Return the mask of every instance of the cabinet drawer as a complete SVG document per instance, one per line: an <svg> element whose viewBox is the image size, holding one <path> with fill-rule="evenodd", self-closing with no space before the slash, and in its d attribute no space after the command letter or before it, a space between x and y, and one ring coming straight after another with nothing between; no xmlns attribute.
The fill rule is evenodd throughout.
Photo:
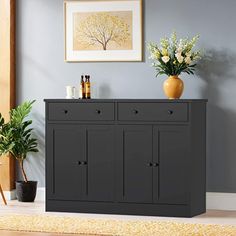
<svg viewBox="0 0 236 236"><path fill-rule="evenodd" d="M56 120L61 121L110 121L114 120L114 104L112 103L49 103L48 115L48 119L56 121Z"/></svg>
<svg viewBox="0 0 236 236"><path fill-rule="evenodd" d="M118 108L118 119L121 121L174 121L187 121L188 119L188 104L186 103L119 103Z"/></svg>

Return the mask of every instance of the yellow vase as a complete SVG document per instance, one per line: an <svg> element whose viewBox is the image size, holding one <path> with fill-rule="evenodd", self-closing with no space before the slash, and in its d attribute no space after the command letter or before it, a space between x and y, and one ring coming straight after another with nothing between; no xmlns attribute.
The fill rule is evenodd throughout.
<svg viewBox="0 0 236 236"><path fill-rule="evenodd" d="M179 99L181 96L183 92L184 88L184 84L182 80L177 76L169 76L169 78L164 82L163 87L165 95L170 99Z"/></svg>

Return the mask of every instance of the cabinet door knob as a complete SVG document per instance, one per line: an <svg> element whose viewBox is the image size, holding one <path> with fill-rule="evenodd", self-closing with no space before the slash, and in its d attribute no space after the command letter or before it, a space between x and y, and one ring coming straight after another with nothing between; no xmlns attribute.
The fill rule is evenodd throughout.
<svg viewBox="0 0 236 236"><path fill-rule="evenodd" d="M97 114L101 114L101 110L97 109L96 112Z"/></svg>
<svg viewBox="0 0 236 236"><path fill-rule="evenodd" d="M153 165L153 163L148 163L146 164L148 167L152 167Z"/></svg>
<svg viewBox="0 0 236 236"><path fill-rule="evenodd" d="M140 112L138 110L134 109L133 112L134 114L138 114Z"/></svg>
<svg viewBox="0 0 236 236"><path fill-rule="evenodd" d="M168 110L168 114L171 115L174 113L172 110Z"/></svg>
<svg viewBox="0 0 236 236"><path fill-rule="evenodd" d="M88 162L84 161L80 163L83 165L87 165L87 163Z"/></svg>
<svg viewBox="0 0 236 236"><path fill-rule="evenodd" d="M75 164L80 165L82 164L81 161L76 161L78 162Z"/></svg>
<svg viewBox="0 0 236 236"><path fill-rule="evenodd" d="M68 110L64 110L64 112L63 110L64 114L68 114Z"/></svg>
<svg viewBox="0 0 236 236"><path fill-rule="evenodd" d="M159 166L158 163L153 163L154 168L155 167L158 167Z"/></svg>

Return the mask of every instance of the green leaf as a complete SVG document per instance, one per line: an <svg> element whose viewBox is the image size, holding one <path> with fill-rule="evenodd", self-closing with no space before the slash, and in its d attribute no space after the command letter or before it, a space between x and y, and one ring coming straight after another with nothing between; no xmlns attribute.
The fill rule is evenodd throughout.
<svg viewBox="0 0 236 236"><path fill-rule="evenodd" d="M189 65L190 69L192 67L196 67L197 64L192 64L194 65Z"/></svg>
<svg viewBox="0 0 236 236"><path fill-rule="evenodd" d="M0 115L0 127L4 125L5 122L3 117L2 116L1 112Z"/></svg>
<svg viewBox="0 0 236 236"><path fill-rule="evenodd" d="M17 159L22 160L26 158L28 152L38 152L37 145L37 139L31 137L33 128L28 127L32 124L32 120L28 120L26 119L31 112L32 106L35 101L30 101L24 103L16 108L10 111L10 121L5 124L1 114L0 115L0 156L5 154L10 153Z"/></svg>
<svg viewBox="0 0 236 236"><path fill-rule="evenodd" d="M22 124L22 123L24 120L29 114L31 112L32 106L35 101L34 99L33 101L29 101L25 102L21 105L16 108L11 110L10 113L10 122L16 125L17 124Z"/></svg>

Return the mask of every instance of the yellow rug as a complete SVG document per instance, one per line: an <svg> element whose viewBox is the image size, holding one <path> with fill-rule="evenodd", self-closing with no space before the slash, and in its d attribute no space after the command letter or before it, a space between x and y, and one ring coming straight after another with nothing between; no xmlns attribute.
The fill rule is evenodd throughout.
<svg viewBox="0 0 236 236"><path fill-rule="evenodd" d="M81 234L106 235L113 236L236 236L236 227L234 226L206 225L202 224L192 224L172 222L160 221L117 220L101 219L88 219L76 217L66 217L44 216L32 216L12 215L10 216L4 216L0 217L0 230L28 231L31 232L60 233Z"/></svg>

